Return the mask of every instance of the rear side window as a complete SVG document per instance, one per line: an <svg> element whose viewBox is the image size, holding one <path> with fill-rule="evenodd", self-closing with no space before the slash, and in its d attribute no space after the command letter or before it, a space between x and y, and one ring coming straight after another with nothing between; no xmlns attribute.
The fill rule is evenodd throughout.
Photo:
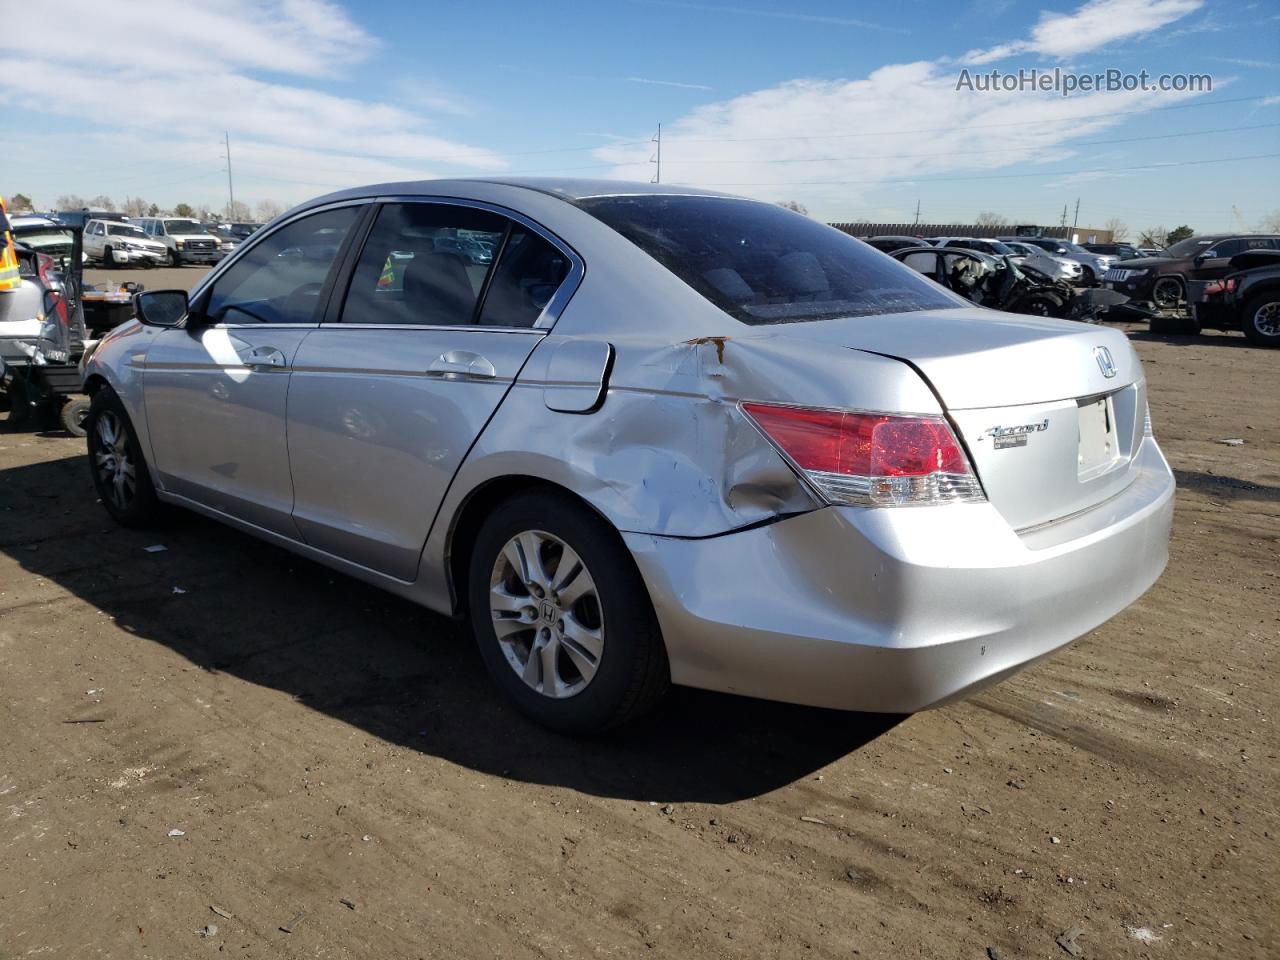
<svg viewBox="0 0 1280 960"><path fill-rule="evenodd" d="M731 198L652 195L590 198L578 202L579 206L630 240L706 298L739 321L749 324L767 324L950 308L966 303L923 277L846 234L771 204Z"/></svg>
<svg viewBox="0 0 1280 960"><path fill-rule="evenodd" d="M511 234L505 246L485 299L479 323L485 326L532 327L569 273L570 261L559 249L537 234L520 225L513 225Z"/></svg>
<svg viewBox="0 0 1280 960"><path fill-rule="evenodd" d="M351 281L341 317L344 323L423 325L471 325L498 248L506 234L508 219L489 211L458 205L422 203L396 203L383 206L366 242Z"/></svg>

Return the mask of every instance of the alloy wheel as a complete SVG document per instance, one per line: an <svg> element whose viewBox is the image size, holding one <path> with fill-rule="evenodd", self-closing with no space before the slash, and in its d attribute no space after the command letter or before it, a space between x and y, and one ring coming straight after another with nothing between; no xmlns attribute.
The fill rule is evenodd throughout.
<svg viewBox="0 0 1280 960"><path fill-rule="evenodd" d="M1153 299L1160 307L1175 307L1181 301L1181 285L1178 280L1170 278L1161 278L1155 282L1152 294Z"/></svg>
<svg viewBox="0 0 1280 960"><path fill-rule="evenodd" d="M94 466L101 484L101 489L106 492L115 506L121 510L127 509L136 494L136 467L131 458L126 430L121 420L113 410L103 410L98 415L94 425Z"/></svg>
<svg viewBox="0 0 1280 960"><path fill-rule="evenodd" d="M576 551L558 537L545 531L529 530L510 538L496 558L490 581L489 600L493 629L508 664L528 687L549 698L560 699L575 696L588 686L599 668L604 646L604 628L602 607L594 579Z"/></svg>
<svg viewBox="0 0 1280 960"><path fill-rule="evenodd" d="M1254 313L1253 323L1258 332L1269 337L1280 337L1280 301L1271 301L1261 305Z"/></svg>

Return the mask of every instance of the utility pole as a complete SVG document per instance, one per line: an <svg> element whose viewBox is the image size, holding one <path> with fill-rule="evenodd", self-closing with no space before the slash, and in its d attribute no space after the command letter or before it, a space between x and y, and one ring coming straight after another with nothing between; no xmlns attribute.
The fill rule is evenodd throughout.
<svg viewBox="0 0 1280 960"><path fill-rule="evenodd" d="M651 139L651 142L656 143L656 158L651 158L651 162L656 163L656 168L655 175L651 182L657 184L661 184L661 139L662 135L661 128L661 123L659 123L657 129L657 133L655 137Z"/></svg>
<svg viewBox="0 0 1280 960"><path fill-rule="evenodd" d="M234 219L234 198L232 172L229 142L229 132L224 130L224 139L225 147L228 179L229 199L229 203L227 212L228 220Z"/></svg>
<svg viewBox="0 0 1280 960"><path fill-rule="evenodd" d="M920 217L920 201L918 197L917 204L915 214L914 225L918 226Z"/></svg>
<svg viewBox="0 0 1280 960"><path fill-rule="evenodd" d="M1080 198L1078 197L1076 201L1075 208L1075 213L1073 219L1073 232L1078 225L1078 216L1080 204Z"/></svg>
<svg viewBox="0 0 1280 960"><path fill-rule="evenodd" d="M1060 225L1061 227L1065 228L1066 216L1067 218L1068 205L1064 203L1064 208L1061 216Z"/></svg>

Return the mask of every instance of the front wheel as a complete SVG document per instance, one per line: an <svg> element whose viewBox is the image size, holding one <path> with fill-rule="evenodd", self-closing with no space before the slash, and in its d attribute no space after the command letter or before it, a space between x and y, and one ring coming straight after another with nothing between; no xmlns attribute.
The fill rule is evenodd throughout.
<svg viewBox="0 0 1280 960"><path fill-rule="evenodd" d="M1158 278L1153 285L1152 294L1153 301L1160 307L1166 309L1176 308L1183 300L1183 283L1179 277L1166 276Z"/></svg>
<svg viewBox="0 0 1280 960"><path fill-rule="evenodd" d="M181 265L181 262L176 250L172 248L168 250L167 257L167 262L170 267L177 267Z"/></svg>
<svg viewBox="0 0 1280 960"><path fill-rule="evenodd" d="M88 456L95 488L106 510L120 524L127 527L144 527L156 519L160 506L132 423L120 399L110 387L103 386L92 398L84 426L87 433Z"/></svg>
<svg viewBox="0 0 1280 960"><path fill-rule="evenodd" d="M1242 328L1245 335L1255 345L1271 347L1280 347L1280 292L1268 292L1252 298L1245 304L1242 316Z"/></svg>
<svg viewBox="0 0 1280 960"><path fill-rule="evenodd" d="M661 634L643 581L619 536L604 520L565 496L539 491L516 496L493 509L477 534L470 558L468 592L471 625L490 676L522 712L542 725L561 732L582 735L604 731L636 718L655 706L669 684L669 669Z"/></svg>

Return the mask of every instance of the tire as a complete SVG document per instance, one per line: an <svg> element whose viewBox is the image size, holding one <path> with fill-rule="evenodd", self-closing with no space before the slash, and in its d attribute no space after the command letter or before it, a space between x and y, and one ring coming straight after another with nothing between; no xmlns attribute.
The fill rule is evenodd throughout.
<svg viewBox="0 0 1280 960"><path fill-rule="evenodd" d="M160 506L134 428L120 399L110 387L102 386L92 398L84 427L87 433L88 454L93 483L104 507L116 522L127 527L141 527L149 525L158 518Z"/></svg>
<svg viewBox="0 0 1280 960"><path fill-rule="evenodd" d="M541 725L566 734L584 735L606 731L640 717L656 704L670 684L669 667L661 634L645 585L617 532L599 517L565 495L533 490L500 503L486 518L475 538L468 566L468 616L489 675L522 713ZM560 567L572 553L578 560L568 572Z"/></svg>
<svg viewBox="0 0 1280 960"><path fill-rule="evenodd" d="M1092 268L1086 265L1082 265L1081 274L1081 284L1087 286L1095 286L1097 283L1096 275Z"/></svg>
<svg viewBox="0 0 1280 960"><path fill-rule="evenodd" d="M1149 320L1149 332L1156 335L1165 336L1195 336L1201 334L1201 325L1192 317L1179 317L1155 316Z"/></svg>
<svg viewBox="0 0 1280 960"><path fill-rule="evenodd" d="M85 437L87 433L85 426L90 407L90 399L87 395L77 394L71 396L62 406L59 412L59 421L64 430L74 437Z"/></svg>
<svg viewBox="0 0 1280 960"><path fill-rule="evenodd" d="M167 262L169 267L177 267L181 266L181 261L177 253L176 249L170 248L167 254Z"/></svg>
<svg viewBox="0 0 1280 960"><path fill-rule="evenodd" d="M1065 306L1060 299L1050 294L1038 293L1029 296L1019 303L1015 312L1022 314L1058 318L1064 317Z"/></svg>
<svg viewBox="0 0 1280 960"><path fill-rule="evenodd" d="M1185 291L1183 282L1180 277L1166 275L1155 279L1152 289L1152 300L1159 308L1176 308L1185 298Z"/></svg>
<svg viewBox="0 0 1280 960"><path fill-rule="evenodd" d="M1267 347L1280 347L1280 291L1268 291L1251 298L1246 302L1241 315L1241 327L1247 339L1255 345Z"/></svg>
<svg viewBox="0 0 1280 960"><path fill-rule="evenodd" d="M110 268L115 266L114 256L114 252L112 248L108 246L103 249L102 261L104 268Z"/></svg>

